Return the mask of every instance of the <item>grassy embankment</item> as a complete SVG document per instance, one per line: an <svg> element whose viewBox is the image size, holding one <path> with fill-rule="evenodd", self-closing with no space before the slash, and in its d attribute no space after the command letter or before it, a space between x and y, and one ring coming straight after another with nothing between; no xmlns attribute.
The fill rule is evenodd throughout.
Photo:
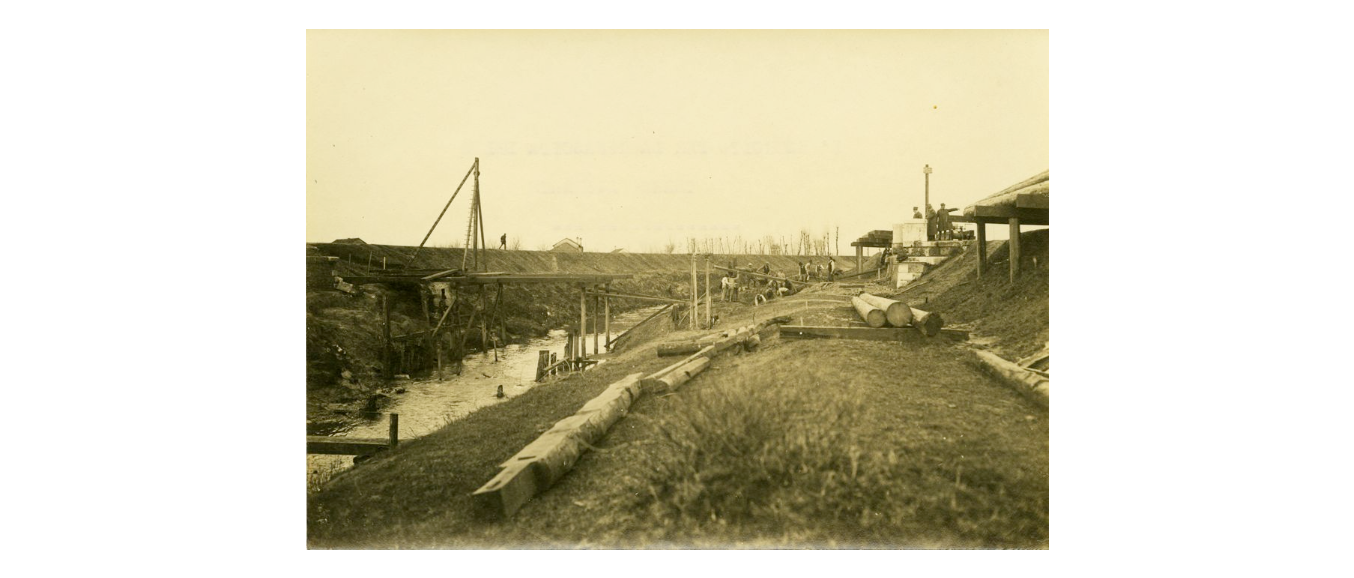
<svg viewBox="0 0 1354 578"><path fill-rule="evenodd" d="M940 342L919 346L877 342L773 340L756 353L718 359L711 368L671 396L643 396L610 434L553 488L527 504L512 520L496 522L471 518L470 493L498 470L495 466L626 373L655 370L672 360L654 357L652 343L621 355L596 370L576 375L480 411L336 478L309 502L309 540L311 547L980 547L1048 547L1048 419L1045 410L976 371L957 346ZM787 314L815 322L847 324L854 318L841 289L812 290L756 310L757 318ZM717 309L731 327L752 320L751 307L721 303ZM695 334L677 330L669 338Z"/></svg>

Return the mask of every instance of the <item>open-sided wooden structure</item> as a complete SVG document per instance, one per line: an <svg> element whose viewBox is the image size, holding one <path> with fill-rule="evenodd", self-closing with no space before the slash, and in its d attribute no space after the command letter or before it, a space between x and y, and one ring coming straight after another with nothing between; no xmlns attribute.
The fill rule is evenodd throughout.
<svg viewBox="0 0 1354 578"><path fill-rule="evenodd" d="M1021 224L1049 226L1049 170L1008 187L965 208L962 216L952 216L951 221L977 223L978 275L982 275L987 268L987 255L985 226L990 223L1007 224L1010 228L1009 255L1011 280L1019 273L1019 245Z"/></svg>

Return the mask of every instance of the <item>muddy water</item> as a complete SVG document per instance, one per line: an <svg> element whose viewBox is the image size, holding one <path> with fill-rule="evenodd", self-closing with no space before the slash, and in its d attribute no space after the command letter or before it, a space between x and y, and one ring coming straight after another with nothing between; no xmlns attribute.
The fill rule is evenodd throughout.
<svg viewBox="0 0 1354 578"><path fill-rule="evenodd" d="M399 439L406 440L423 436L482 407L504 402L533 388L539 350L548 350L561 356L567 343L567 332L557 329L544 338L530 340L525 344L513 344L498 350L496 359L493 351L468 355L463 360L463 370L459 376L396 381L393 386L405 388L405 393L393 395L380 414L359 416L343 422L329 435L336 438L388 439L389 413L399 413ZM353 456L315 455L307 454L308 489L312 490L336 473L353 465ZM653 307L619 315L611 322L613 337L644 319L659 308ZM595 353L592 339L590 335L585 345L589 354ZM505 397L497 398L497 389L501 385Z"/></svg>

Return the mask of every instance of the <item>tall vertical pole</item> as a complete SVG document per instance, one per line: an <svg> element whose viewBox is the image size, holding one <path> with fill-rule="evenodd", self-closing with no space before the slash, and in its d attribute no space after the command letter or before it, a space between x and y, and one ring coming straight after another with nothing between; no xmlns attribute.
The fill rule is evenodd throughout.
<svg viewBox="0 0 1354 578"><path fill-rule="evenodd" d="M472 224L476 232L474 241L475 249L474 262L476 271L480 271L480 261L479 256L480 244L480 221L481 223L480 208L479 172L479 160L476 156L474 168L473 199L473 203Z"/></svg>
<svg viewBox="0 0 1354 578"><path fill-rule="evenodd" d="M599 347L599 338L601 330L599 316L601 307L599 305L600 298L595 296L593 298L593 325L592 332L594 340L594 347L593 352L596 354L602 353Z"/></svg>
<svg viewBox="0 0 1354 578"><path fill-rule="evenodd" d="M707 254L705 257L705 306L706 328L711 327L712 320L711 307L712 297L710 291L710 260L711 256Z"/></svg>
<svg viewBox="0 0 1354 578"><path fill-rule="evenodd" d="M1010 267L1010 278L1013 283L1019 271L1020 255L1020 219L1012 216L1009 220L1010 238L1008 242Z"/></svg>
<svg viewBox="0 0 1354 578"><path fill-rule="evenodd" d="M579 359L586 359L586 342L584 337L586 334L587 308L586 301L586 290L585 285L579 284L580 294L580 323L578 333Z"/></svg>
<svg viewBox="0 0 1354 578"><path fill-rule="evenodd" d="M609 297L605 297L603 300L604 312L604 320L606 336L607 351L609 352L611 344L610 317L609 306ZM609 284L604 286L604 290L609 293L610 288Z"/></svg>
<svg viewBox="0 0 1354 578"><path fill-rule="evenodd" d="M929 205L929 175L932 171L928 164L924 168L925 182L924 197L923 214L925 217L925 212Z"/></svg>
<svg viewBox="0 0 1354 578"><path fill-rule="evenodd" d="M691 284L692 306L690 312L690 321L691 329L696 329L697 325L696 318L698 314L698 307L697 303L698 293L696 255L693 253L691 257Z"/></svg>
<svg viewBox="0 0 1354 578"><path fill-rule="evenodd" d="M986 222L979 221L977 224L976 239L978 252L977 253L978 257L977 272L978 277L981 277L987 267L987 244L985 232Z"/></svg>

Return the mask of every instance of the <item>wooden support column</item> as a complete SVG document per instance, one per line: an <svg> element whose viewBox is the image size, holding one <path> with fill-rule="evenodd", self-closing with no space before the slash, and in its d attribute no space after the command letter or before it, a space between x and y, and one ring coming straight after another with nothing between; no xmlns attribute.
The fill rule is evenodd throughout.
<svg viewBox="0 0 1354 578"><path fill-rule="evenodd" d="M987 267L987 242L985 232L986 222L978 221L976 236L978 248L978 258L977 273L980 278Z"/></svg>
<svg viewBox="0 0 1354 578"><path fill-rule="evenodd" d="M609 352L611 347L610 314L609 309L609 297L603 297L604 309L604 320L606 336L607 351ZM610 291L610 285L608 284L604 286L604 290L608 292Z"/></svg>
<svg viewBox="0 0 1354 578"><path fill-rule="evenodd" d="M586 293L586 287L580 283L579 287L580 291L580 324L578 330L578 337L577 341L579 349L577 359L586 359L586 343L585 339L586 331L587 314Z"/></svg>
<svg viewBox="0 0 1354 578"><path fill-rule="evenodd" d="M593 324L592 331L594 346L593 351L594 355L601 353L599 346L599 336L601 328L599 319L600 309L601 309L599 305L600 298L594 296L593 301Z"/></svg>
<svg viewBox="0 0 1354 578"><path fill-rule="evenodd" d="M483 285L479 286L480 300L480 309L483 313L480 316L480 325L481 347L482 353L487 353L486 348L489 343L489 334L487 320L489 313L489 309L487 305L487 298Z"/></svg>
<svg viewBox="0 0 1354 578"><path fill-rule="evenodd" d="M711 311L712 301L712 297L710 291L710 257L708 254L705 259L705 306L706 328L710 327L712 323L712 315Z"/></svg>
<svg viewBox="0 0 1354 578"><path fill-rule="evenodd" d="M862 271L863 261L863 246L857 245L856 248L856 266L855 273L859 273Z"/></svg>
<svg viewBox="0 0 1354 578"><path fill-rule="evenodd" d="M698 309L697 301L698 295L697 275L695 254L691 258L691 287L692 291L690 316L690 326L692 330L696 329L696 320Z"/></svg>
<svg viewBox="0 0 1354 578"><path fill-rule="evenodd" d="M420 286L419 294L422 307L425 317L425 323L431 326L431 316L429 306L429 290L427 286Z"/></svg>
<svg viewBox="0 0 1354 578"><path fill-rule="evenodd" d="M1020 254L1020 248L1019 244L1020 238L1020 219L1016 217L1009 218L1010 238L1008 242L1010 267L1010 278L1013 283L1019 272Z"/></svg>

